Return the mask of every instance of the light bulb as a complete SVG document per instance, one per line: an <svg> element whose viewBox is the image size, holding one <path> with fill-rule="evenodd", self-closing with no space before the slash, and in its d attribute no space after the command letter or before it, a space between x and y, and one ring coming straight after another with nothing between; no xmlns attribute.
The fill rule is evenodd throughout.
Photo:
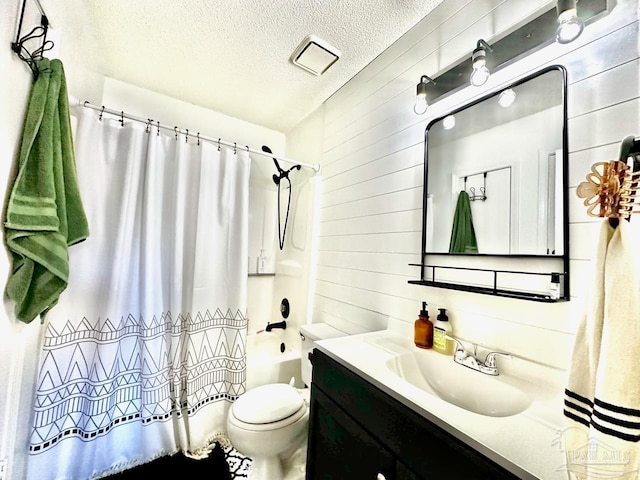
<svg viewBox="0 0 640 480"><path fill-rule="evenodd" d="M556 33L556 39L558 43L565 44L569 43L578 38L584 29L584 21L578 17L576 9L572 8L561 12L558 18L558 27Z"/></svg>
<svg viewBox="0 0 640 480"><path fill-rule="evenodd" d="M451 115L449 115L443 119L443 126L444 130L450 130L454 128L456 123L455 116Z"/></svg>
<svg viewBox="0 0 640 480"><path fill-rule="evenodd" d="M414 106L414 112L419 115L420 115L424 114L427 110L428 106L428 103L426 93L422 94L417 94L416 99Z"/></svg>
<svg viewBox="0 0 640 480"><path fill-rule="evenodd" d="M479 40L477 48L473 51L472 58L472 72L470 77L470 81L473 86L480 86L487 82L490 75L490 72L486 65L486 51L483 47L482 40Z"/></svg>
<svg viewBox="0 0 640 480"><path fill-rule="evenodd" d="M516 98L516 94L513 89L509 88L501 92L498 99L498 102L501 107L506 108L512 105Z"/></svg>
<svg viewBox="0 0 640 480"><path fill-rule="evenodd" d="M478 68L474 68L471 74L470 80L472 85L476 86L480 86L486 83L490 75L490 72L486 65L482 65L482 66Z"/></svg>

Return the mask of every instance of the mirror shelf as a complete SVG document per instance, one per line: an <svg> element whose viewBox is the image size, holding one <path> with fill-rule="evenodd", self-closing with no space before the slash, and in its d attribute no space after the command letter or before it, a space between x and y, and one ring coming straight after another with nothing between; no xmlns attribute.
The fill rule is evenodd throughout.
<svg viewBox="0 0 640 480"><path fill-rule="evenodd" d="M422 264L410 264L410 266L420 267L423 271L422 280L409 280L409 284L428 286L504 297L550 303L569 301L568 297L564 295L554 299L548 288L553 275L557 274L561 282L566 274L562 272L538 272L457 267ZM474 284L463 279L473 277L474 274L491 278L484 284ZM446 279L446 273L441 280L439 271L456 270L459 275L458 279ZM520 290L513 282L502 278L507 276L520 277ZM529 290L536 287L540 290Z"/></svg>

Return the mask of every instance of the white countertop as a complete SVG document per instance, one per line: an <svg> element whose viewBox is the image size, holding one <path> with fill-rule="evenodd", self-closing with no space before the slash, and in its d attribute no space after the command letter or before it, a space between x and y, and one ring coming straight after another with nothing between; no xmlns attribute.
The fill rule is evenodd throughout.
<svg viewBox="0 0 640 480"><path fill-rule="evenodd" d="M471 412L449 403L407 382L386 367L387 361L417 348L412 343L412 325L381 331L318 341L316 347L419 414L436 424L523 479L566 480L565 455L560 449L562 433L564 429L562 377L546 371L545 367L536 365L519 370L518 381L524 381L532 400L531 405L521 413L506 417L491 417Z"/></svg>

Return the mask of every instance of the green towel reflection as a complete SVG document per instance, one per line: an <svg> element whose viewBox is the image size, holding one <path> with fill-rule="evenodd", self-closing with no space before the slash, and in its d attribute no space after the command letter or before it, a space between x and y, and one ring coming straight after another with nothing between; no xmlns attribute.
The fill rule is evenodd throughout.
<svg viewBox="0 0 640 480"><path fill-rule="evenodd" d="M469 195L463 189L459 195L454 216L452 229L449 248L449 253L478 253L477 241L473 224Z"/></svg>

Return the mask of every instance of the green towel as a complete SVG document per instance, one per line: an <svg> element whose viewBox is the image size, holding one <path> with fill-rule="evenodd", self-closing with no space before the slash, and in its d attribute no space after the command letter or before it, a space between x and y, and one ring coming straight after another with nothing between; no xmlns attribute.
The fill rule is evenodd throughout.
<svg viewBox="0 0 640 480"><path fill-rule="evenodd" d="M477 242L472 217L469 195L463 189L459 195L454 216L449 249L449 253L478 253Z"/></svg>
<svg viewBox="0 0 640 480"><path fill-rule="evenodd" d="M8 295L16 304L16 317L27 324L40 314L43 321L46 312L56 304L61 293L67 286L69 270L68 247L87 238L89 234L88 225L81 201L77 180L69 114L66 84L63 67L61 61L43 58L38 63L40 74L32 87L23 130L17 173L6 210L5 235L7 246L13 257L13 267L6 289Z"/></svg>

